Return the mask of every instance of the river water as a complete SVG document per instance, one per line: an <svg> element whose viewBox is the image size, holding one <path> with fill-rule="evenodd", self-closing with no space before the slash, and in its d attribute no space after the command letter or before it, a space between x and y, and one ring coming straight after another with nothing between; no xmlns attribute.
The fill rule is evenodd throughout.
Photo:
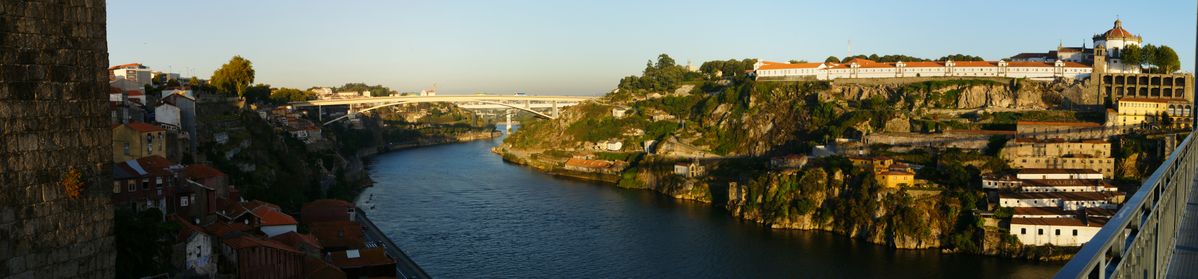
<svg viewBox="0 0 1198 279"><path fill-rule="evenodd" d="M375 186L364 191L358 202L379 227L433 277L444 278L773 278L1049 278L1060 265L1034 263L990 257L923 251L896 250L824 232L770 230L732 218L726 211L707 204L679 201L649 191L620 189L608 185L557 178L504 162L488 150L502 141L497 139L397 151L376 156L369 165Z"/></svg>

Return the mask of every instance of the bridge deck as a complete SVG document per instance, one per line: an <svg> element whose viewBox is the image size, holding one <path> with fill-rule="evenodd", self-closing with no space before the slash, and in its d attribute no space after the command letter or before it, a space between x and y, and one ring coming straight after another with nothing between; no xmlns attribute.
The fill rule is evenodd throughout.
<svg viewBox="0 0 1198 279"><path fill-rule="evenodd" d="M1167 274L1167 278L1198 278L1198 187L1190 187L1188 197L1185 207L1174 250L1174 254L1169 262ZM1198 185L1198 181L1195 181L1194 185Z"/></svg>

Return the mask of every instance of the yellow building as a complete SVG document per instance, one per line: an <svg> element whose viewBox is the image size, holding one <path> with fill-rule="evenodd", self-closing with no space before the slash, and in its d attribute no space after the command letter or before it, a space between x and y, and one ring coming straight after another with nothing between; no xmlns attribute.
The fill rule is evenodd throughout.
<svg viewBox="0 0 1198 279"><path fill-rule="evenodd" d="M880 157L849 157L850 161L852 162L854 166L864 168L870 171L878 172L887 170L894 164L894 160L892 158L879 156Z"/></svg>
<svg viewBox="0 0 1198 279"><path fill-rule="evenodd" d="M1000 157L1008 161L1010 166L1014 168L1080 169L1088 169L1100 172L1108 177L1113 177L1114 169L1114 160L1111 156L1111 143L1105 140L1090 140L1068 141L1059 139L1043 140L1020 138L1009 141L1000 152Z"/></svg>
<svg viewBox="0 0 1198 279"><path fill-rule="evenodd" d="M914 185L915 175L914 173L908 170L888 170L877 174L878 181L883 187L888 188L895 189L903 187L909 187Z"/></svg>
<svg viewBox="0 0 1198 279"><path fill-rule="evenodd" d="M1130 126L1148 124L1153 124L1161 121L1161 115L1165 114L1169 115L1171 122L1177 125L1189 124L1190 105L1185 100L1175 99L1152 98L1130 97L1125 97L1118 100L1117 109L1116 125L1121 126Z"/></svg>
<svg viewBox="0 0 1198 279"><path fill-rule="evenodd" d="M161 127L150 124L138 122L133 122L126 124L114 125L112 129L113 157L113 162L122 162L149 156L156 155L166 157L166 130Z"/></svg>

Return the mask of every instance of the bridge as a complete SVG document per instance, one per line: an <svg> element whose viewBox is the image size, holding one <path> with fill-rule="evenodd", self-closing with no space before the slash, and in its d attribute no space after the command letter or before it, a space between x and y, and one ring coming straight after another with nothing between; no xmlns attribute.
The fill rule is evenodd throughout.
<svg viewBox="0 0 1198 279"><path fill-rule="evenodd" d="M406 96L372 97L340 99L301 101L288 103L291 108L314 107L341 105L350 105L352 110L345 115L336 118L323 123L324 126L360 113L387 107L405 104L426 103L452 103L466 109L508 109L507 119L509 129L511 125L511 109L529 112L537 116L550 119L557 118L560 108L574 105L578 103L598 98L591 96L537 96L515 95L446 95L442 96ZM356 110L352 109L356 105L367 105L364 109ZM536 109L548 110L547 114Z"/></svg>

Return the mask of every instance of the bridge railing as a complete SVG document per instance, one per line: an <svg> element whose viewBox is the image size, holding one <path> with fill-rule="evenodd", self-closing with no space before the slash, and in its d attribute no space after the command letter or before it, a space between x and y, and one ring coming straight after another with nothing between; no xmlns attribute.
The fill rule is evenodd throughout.
<svg viewBox="0 0 1198 279"><path fill-rule="evenodd" d="M1056 274L1055 278L1163 278L1166 274L1187 200L1190 187L1193 187L1198 158L1195 146L1195 133L1190 133L1184 140L1153 173L1097 234Z"/></svg>

